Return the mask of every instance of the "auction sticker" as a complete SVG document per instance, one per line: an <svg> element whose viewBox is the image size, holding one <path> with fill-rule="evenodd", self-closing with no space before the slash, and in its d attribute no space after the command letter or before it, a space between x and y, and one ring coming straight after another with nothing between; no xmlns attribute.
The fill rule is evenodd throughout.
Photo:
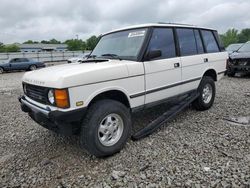
<svg viewBox="0 0 250 188"><path fill-rule="evenodd" d="M128 38L135 37L140 37L145 35L145 30L140 31L132 32L128 34Z"/></svg>

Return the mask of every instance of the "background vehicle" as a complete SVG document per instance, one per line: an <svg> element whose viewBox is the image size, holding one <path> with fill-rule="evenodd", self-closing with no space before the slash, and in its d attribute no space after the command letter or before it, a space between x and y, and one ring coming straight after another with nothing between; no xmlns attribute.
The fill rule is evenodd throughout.
<svg viewBox="0 0 250 188"><path fill-rule="evenodd" d="M112 31L103 35L95 48L87 59L80 63L69 64L52 67L25 74L23 78L24 95L20 99L22 111L29 113L30 117L39 124L51 130L65 134L79 134L81 146L94 155L100 157L111 155L121 150L131 135L132 125L132 116L134 112L158 105L170 100L182 101L183 96L196 94L192 105L198 110L207 110L213 105L215 94L215 82L222 78L226 69L226 61L228 56L220 42L217 31L210 29L187 25L167 24L145 24Z"/></svg>
<svg viewBox="0 0 250 188"><path fill-rule="evenodd" d="M69 63L73 63L80 62L88 57L90 53L83 53L83 54L76 57L71 58L66 61Z"/></svg>
<svg viewBox="0 0 250 188"><path fill-rule="evenodd" d="M37 62L31 59L25 58L15 58L10 60L6 63L0 63L0 73L3 73L5 71L22 70L37 70L35 69L39 68L45 67L45 64L42 62Z"/></svg>
<svg viewBox="0 0 250 188"><path fill-rule="evenodd" d="M226 51L230 54L238 50L244 43L236 43L234 44L230 44L226 49Z"/></svg>
<svg viewBox="0 0 250 188"><path fill-rule="evenodd" d="M233 53L229 55L229 60L227 66L227 75L229 76L233 76L237 73L239 72L242 73L250 73L250 40L243 45L236 51Z"/></svg>

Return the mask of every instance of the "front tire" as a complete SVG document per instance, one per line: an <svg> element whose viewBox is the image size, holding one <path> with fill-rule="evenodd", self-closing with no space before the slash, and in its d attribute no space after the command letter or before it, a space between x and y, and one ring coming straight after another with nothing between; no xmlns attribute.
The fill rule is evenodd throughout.
<svg viewBox="0 0 250 188"><path fill-rule="evenodd" d="M198 92L200 93L199 97L193 102L193 105L195 109L201 111L208 110L213 105L215 97L216 89L215 84L213 78L212 78L208 76L204 76L202 79L200 84L198 88Z"/></svg>
<svg viewBox="0 0 250 188"><path fill-rule="evenodd" d="M235 76L235 72L229 72L226 74L230 77L234 77Z"/></svg>
<svg viewBox="0 0 250 188"><path fill-rule="evenodd" d="M89 108L87 113L83 121L81 129L80 140L80 144L82 148L86 149L89 153L94 155L97 157L104 157L112 155L120 151L123 147L130 136L131 128L131 117L129 109L125 106L119 102L112 100L101 100L96 102Z"/></svg>

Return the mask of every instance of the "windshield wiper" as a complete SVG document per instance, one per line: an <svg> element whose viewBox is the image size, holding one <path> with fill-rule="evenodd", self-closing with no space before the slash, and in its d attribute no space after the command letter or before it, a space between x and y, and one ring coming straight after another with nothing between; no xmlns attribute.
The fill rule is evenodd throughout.
<svg viewBox="0 0 250 188"><path fill-rule="evenodd" d="M101 56L105 57L109 57L118 58L120 60L122 60L118 55L114 54L106 53L108 54L102 54Z"/></svg>
<svg viewBox="0 0 250 188"><path fill-rule="evenodd" d="M98 56L95 55L89 55L87 58L87 59L92 58L94 59Z"/></svg>

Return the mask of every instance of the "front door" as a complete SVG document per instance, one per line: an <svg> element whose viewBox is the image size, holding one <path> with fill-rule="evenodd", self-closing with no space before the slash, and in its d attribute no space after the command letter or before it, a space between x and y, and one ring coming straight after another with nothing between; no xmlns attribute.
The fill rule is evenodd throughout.
<svg viewBox="0 0 250 188"><path fill-rule="evenodd" d="M147 51L147 54L149 51L160 50L161 52L161 56L144 62L145 70L146 95L145 102L146 104L154 102L174 96L180 94L180 87L179 83L181 82L181 66L180 57L176 57L176 49L175 44L174 33L172 28L154 28L149 44Z"/></svg>

